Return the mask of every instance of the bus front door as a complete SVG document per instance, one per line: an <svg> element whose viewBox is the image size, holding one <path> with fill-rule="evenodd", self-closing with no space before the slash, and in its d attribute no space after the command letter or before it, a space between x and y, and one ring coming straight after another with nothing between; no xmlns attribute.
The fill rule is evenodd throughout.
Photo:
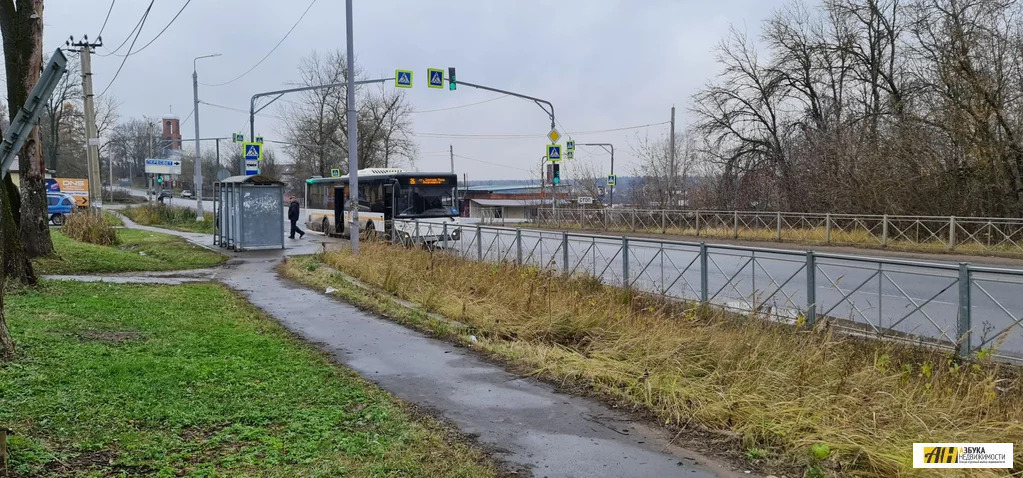
<svg viewBox="0 0 1023 478"><path fill-rule="evenodd" d="M336 186L334 193L334 232L339 235L343 235L344 231L344 217L346 198L344 193L345 187L343 186ZM329 231L324 231L326 235Z"/></svg>

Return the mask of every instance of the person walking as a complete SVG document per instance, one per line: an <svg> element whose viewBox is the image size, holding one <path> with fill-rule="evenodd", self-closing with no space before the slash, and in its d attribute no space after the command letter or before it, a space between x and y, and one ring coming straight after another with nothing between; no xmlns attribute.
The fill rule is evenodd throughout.
<svg viewBox="0 0 1023 478"><path fill-rule="evenodd" d="M297 225L297 221L299 220L300 210L300 206L295 195L291 195L288 212L288 216L291 226L289 239L295 239L295 234L298 233L300 238L304 237L305 233Z"/></svg>

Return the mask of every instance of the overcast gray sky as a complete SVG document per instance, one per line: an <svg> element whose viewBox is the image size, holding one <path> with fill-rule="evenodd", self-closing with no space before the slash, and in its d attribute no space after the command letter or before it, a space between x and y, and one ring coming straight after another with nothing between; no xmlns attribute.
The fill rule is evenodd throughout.
<svg viewBox="0 0 1023 478"><path fill-rule="evenodd" d="M392 76L396 68L415 70L415 87L406 93L417 110L436 110L484 101L501 95L461 86L456 92L426 88L426 68L456 66L459 79L545 98L555 104L560 133L587 132L666 122L673 104L679 107L678 124L685 124L691 95L718 71L712 49L733 24L754 33L779 2L758 0L505 1L475 0L427 1L415 0L354 0L354 41L357 60L370 77ZM193 0L166 32L146 49L129 57L108 94L120 101L120 117L163 115L171 110L184 119L192 109L192 58L220 52L224 56L199 61L199 81L212 84L229 80L248 69L273 48L309 5L311 0ZM494 164L455 157L456 171L475 179L535 178L539 158L544 155L549 119L536 105L520 99L505 98L474 106L413 115L420 153L415 168L424 171L449 169L448 146L452 144L457 155ZM245 111L252 93L286 87L298 80L297 64L314 50L345 49L345 10L343 0L317 0L295 30L267 60L244 78L222 87L200 87L200 100ZM111 3L107 0L46 0L44 46L48 52L63 44L69 35L96 37ZM579 142L610 142L616 145L616 173L629 174L632 162L631 147L638 134L654 137L668 132L667 124L624 131L570 135ZM108 53L126 38L150 2L143 0L119 0L114 4L98 54ZM247 131L247 113L201 105L202 137ZM170 20L187 0L156 0L135 49L149 42ZM123 59L117 56L95 56L94 81L98 93L106 87ZM271 139L285 140L281 121L270 116L257 117L257 133ZM599 160L607 154L595 148L576 153L585 160ZM192 138L192 120L182 124L183 135ZM471 135L530 135L535 137L489 138ZM264 110L272 116L280 113L274 106Z"/></svg>

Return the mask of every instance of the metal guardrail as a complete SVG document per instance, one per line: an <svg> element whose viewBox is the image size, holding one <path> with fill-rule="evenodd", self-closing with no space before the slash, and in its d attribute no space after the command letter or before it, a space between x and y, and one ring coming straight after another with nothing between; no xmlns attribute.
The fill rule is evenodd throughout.
<svg viewBox="0 0 1023 478"><path fill-rule="evenodd" d="M742 239L770 240L845 245L864 245L886 247L896 245L928 246L937 249L992 253L1023 253L1023 218L990 218L980 217L873 215L699 210L652 210L608 208L602 209L561 209L539 211L537 223L544 226L626 232L644 232Z"/></svg>
<svg viewBox="0 0 1023 478"><path fill-rule="evenodd" d="M470 260L512 263L562 271L565 275L592 276L609 285L632 288L671 299L695 301L774 321L810 324L827 317L833 325L853 334L891 339L952 350L965 357L986 349L999 358L1023 361L1023 270L869 257L619 236L581 234L530 229L408 222L412 236L404 240L452 252Z"/></svg>

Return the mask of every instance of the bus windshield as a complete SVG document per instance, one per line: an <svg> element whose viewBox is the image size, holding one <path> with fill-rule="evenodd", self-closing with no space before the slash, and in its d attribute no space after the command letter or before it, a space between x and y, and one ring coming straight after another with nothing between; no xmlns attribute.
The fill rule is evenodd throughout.
<svg viewBox="0 0 1023 478"><path fill-rule="evenodd" d="M455 199L455 188L447 185L427 186L418 186L402 185L396 193L396 217L445 217L458 216L459 212Z"/></svg>

